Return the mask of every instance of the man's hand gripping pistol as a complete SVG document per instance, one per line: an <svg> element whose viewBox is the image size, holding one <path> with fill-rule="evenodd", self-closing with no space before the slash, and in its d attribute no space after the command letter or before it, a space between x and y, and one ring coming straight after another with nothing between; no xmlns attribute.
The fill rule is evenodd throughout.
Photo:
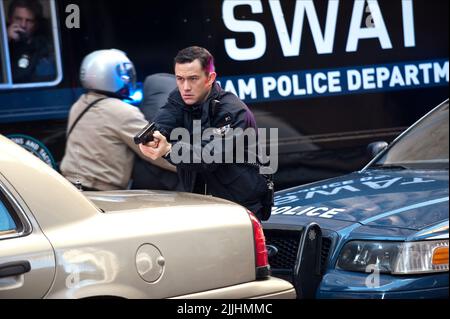
<svg viewBox="0 0 450 319"><path fill-rule="evenodd" d="M155 123L150 123L144 127L135 137L134 135L134 143L137 144L142 144L144 145L148 143L149 142L153 141L154 137L153 138L153 134L155 131Z"/></svg>

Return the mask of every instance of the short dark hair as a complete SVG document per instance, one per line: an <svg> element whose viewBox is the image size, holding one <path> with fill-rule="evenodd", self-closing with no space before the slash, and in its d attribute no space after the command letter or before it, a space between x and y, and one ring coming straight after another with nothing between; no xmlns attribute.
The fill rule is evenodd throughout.
<svg viewBox="0 0 450 319"><path fill-rule="evenodd" d="M37 0L13 0L10 5L8 9L8 18L11 19L17 7L18 8L25 8L32 12L35 16L35 20L38 22L42 21L43 15L43 8L41 3Z"/></svg>
<svg viewBox="0 0 450 319"><path fill-rule="evenodd" d="M181 64L190 63L197 59L199 60L203 70L208 74L215 71L214 58L212 54L206 49L202 47L196 46L193 46L180 50L174 59L174 64Z"/></svg>

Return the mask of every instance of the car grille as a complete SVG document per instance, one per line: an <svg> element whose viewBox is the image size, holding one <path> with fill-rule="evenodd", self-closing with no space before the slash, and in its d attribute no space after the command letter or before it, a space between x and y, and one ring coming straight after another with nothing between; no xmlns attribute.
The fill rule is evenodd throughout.
<svg viewBox="0 0 450 319"><path fill-rule="evenodd" d="M321 254L321 272L323 275L325 271L327 266L327 262L332 242L330 238L324 237L322 237Z"/></svg>
<svg viewBox="0 0 450 319"><path fill-rule="evenodd" d="M269 257L269 263L271 267L275 272L278 270L288 270L292 272L296 264L301 235L301 231L295 230L281 230L265 229L266 244L274 246L278 249L278 253L275 256ZM322 237L322 244L320 259L321 263L321 272L324 273L327 265L327 262L332 242L330 238Z"/></svg>
<svg viewBox="0 0 450 319"><path fill-rule="evenodd" d="M278 253L275 256L269 257L269 264L273 270L278 269L292 270L294 268L297 257L300 239L301 231L281 230L265 230L266 244L274 246L278 249Z"/></svg>

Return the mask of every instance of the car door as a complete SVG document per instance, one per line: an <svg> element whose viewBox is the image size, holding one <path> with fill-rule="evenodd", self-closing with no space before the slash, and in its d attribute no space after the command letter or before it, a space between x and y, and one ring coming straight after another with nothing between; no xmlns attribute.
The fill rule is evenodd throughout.
<svg viewBox="0 0 450 319"><path fill-rule="evenodd" d="M48 291L53 281L55 270L55 259L52 246L44 235L23 201L19 196L0 174L0 298L43 298Z"/></svg>

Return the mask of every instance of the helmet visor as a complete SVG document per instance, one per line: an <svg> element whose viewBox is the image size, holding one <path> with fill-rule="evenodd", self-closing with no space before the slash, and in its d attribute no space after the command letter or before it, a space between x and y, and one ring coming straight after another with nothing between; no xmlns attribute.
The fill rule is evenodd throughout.
<svg viewBox="0 0 450 319"><path fill-rule="evenodd" d="M123 87L120 89L118 93L123 96L128 97L132 95L136 88L136 74L135 69L132 63L130 62L124 62L126 63L122 63L117 66L117 72L119 77L123 83Z"/></svg>

